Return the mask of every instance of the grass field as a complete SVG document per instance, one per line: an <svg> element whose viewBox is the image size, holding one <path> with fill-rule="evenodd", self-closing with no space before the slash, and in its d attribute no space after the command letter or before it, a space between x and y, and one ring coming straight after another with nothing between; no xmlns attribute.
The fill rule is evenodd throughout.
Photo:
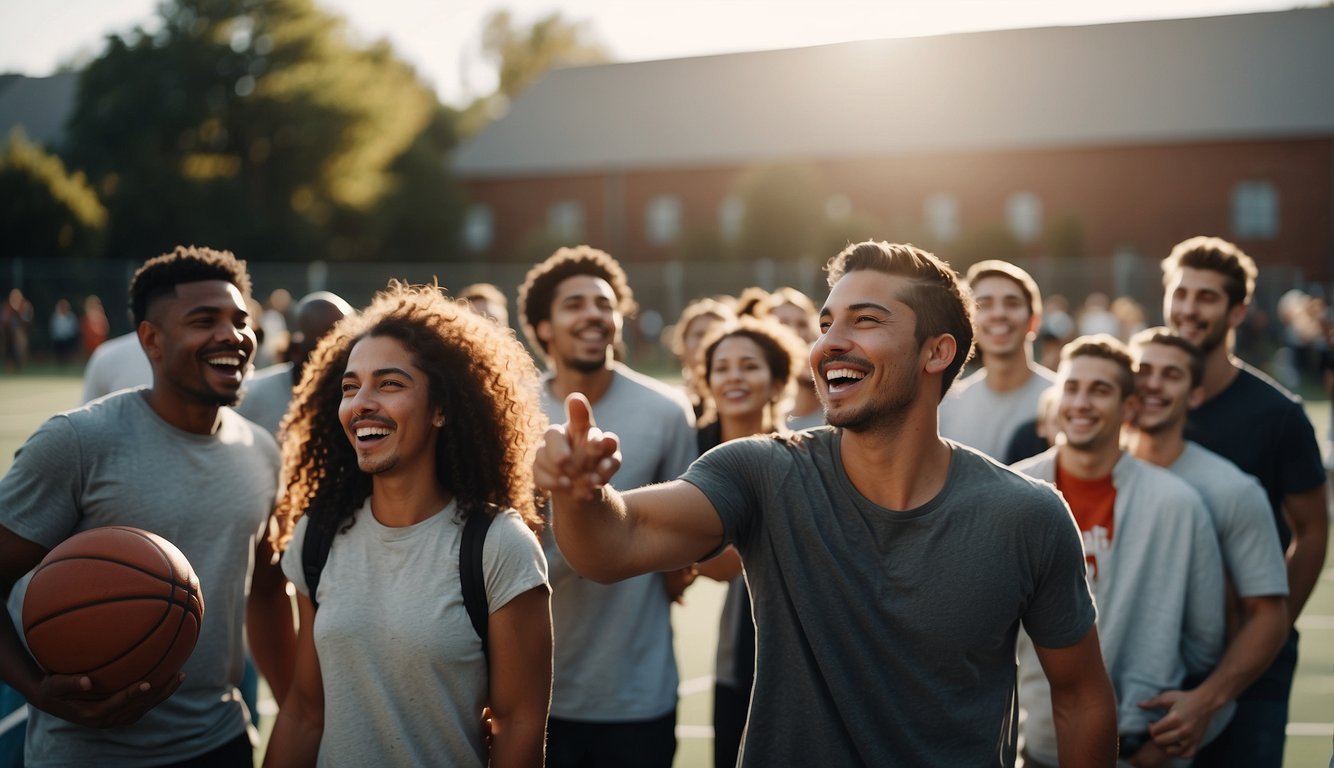
<svg viewBox="0 0 1334 768"><path fill-rule="evenodd" d="M1302 635L1299 667L1293 693L1285 768L1325 767L1330 757L1334 715L1334 562L1327 565L1321 580L1298 625ZM711 692L714 648L717 634L717 619L725 589L718 583L700 581L686 595L686 605L672 608L682 685L677 734L681 737L676 762L678 768L693 768L711 765ZM0 473L8 469L14 452L49 414L79 405L80 379L71 375L0 375ZM1309 401L1306 406L1319 435L1323 435L1329 423L1330 404L1326 401Z"/></svg>

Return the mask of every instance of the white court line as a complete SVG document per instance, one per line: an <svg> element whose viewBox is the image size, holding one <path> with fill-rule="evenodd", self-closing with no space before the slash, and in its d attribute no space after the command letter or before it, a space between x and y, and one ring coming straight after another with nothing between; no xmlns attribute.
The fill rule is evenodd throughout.
<svg viewBox="0 0 1334 768"><path fill-rule="evenodd" d="M714 736L714 728L710 725L692 725L678 724L675 728L675 734L678 739L712 739Z"/></svg>
<svg viewBox="0 0 1334 768"><path fill-rule="evenodd" d="M1289 723L1286 728L1286 735L1291 736L1329 736L1334 735L1334 723Z"/></svg>
<svg viewBox="0 0 1334 768"><path fill-rule="evenodd" d="M715 679L713 675L706 675L681 681L678 687L678 696L683 697L712 690Z"/></svg>
<svg viewBox="0 0 1334 768"><path fill-rule="evenodd" d="M10 713L0 720L0 737L13 729L24 725L28 715L28 706L24 704Z"/></svg>

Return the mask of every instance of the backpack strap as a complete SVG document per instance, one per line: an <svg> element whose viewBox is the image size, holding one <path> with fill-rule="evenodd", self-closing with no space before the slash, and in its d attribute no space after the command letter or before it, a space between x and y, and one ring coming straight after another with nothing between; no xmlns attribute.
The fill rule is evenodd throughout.
<svg viewBox="0 0 1334 768"><path fill-rule="evenodd" d="M314 607L318 609L318 602L316 598L317 590L323 568L327 561L337 527L332 525L327 528L312 517L308 523L303 540L302 553L302 567L310 599Z"/></svg>
<svg viewBox="0 0 1334 768"><path fill-rule="evenodd" d="M489 668L489 605L485 587L485 577L483 565L483 549L487 532L493 519L489 506L469 511L465 521L459 553L459 569L464 602L472 624L481 642L484 656Z"/></svg>

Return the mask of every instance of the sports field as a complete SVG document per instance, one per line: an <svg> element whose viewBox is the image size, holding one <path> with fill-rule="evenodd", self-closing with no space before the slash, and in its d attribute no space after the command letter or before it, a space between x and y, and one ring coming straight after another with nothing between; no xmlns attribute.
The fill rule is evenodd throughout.
<svg viewBox="0 0 1334 768"><path fill-rule="evenodd" d="M1302 635L1299 667L1293 695L1285 768L1307 768L1329 764L1334 716L1334 563L1329 563L1298 625ZM688 591L685 606L672 608L682 683L678 731L680 742L676 762L677 767L702 768L711 764L710 718L713 653L717 631L717 619L724 591L722 585L701 581ZM77 375L0 375L0 473L8 469L14 452L48 415L78 405L81 384ZM1310 401L1306 406L1319 435L1324 435L1329 423L1330 402Z"/></svg>

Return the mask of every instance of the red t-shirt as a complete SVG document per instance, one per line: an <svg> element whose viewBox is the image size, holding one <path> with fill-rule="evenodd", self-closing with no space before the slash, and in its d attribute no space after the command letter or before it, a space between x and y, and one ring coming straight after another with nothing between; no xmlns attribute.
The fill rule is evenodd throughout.
<svg viewBox="0 0 1334 768"><path fill-rule="evenodd" d="M1110 555L1114 534L1114 506L1116 494L1111 475L1094 479L1080 478L1064 471L1058 465L1056 469L1056 484L1068 503L1083 535L1086 562L1090 583L1096 583L1099 573L1099 561Z"/></svg>

